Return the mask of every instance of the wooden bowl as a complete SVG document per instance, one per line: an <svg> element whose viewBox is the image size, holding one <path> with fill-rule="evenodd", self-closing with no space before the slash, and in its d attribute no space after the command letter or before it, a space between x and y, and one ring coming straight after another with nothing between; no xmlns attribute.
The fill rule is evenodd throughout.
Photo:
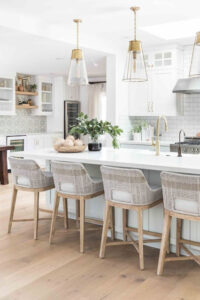
<svg viewBox="0 0 200 300"><path fill-rule="evenodd" d="M54 145L54 149L58 152L63 153L74 153L83 152L85 150L86 146L85 143L84 145L78 146L58 146Z"/></svg>

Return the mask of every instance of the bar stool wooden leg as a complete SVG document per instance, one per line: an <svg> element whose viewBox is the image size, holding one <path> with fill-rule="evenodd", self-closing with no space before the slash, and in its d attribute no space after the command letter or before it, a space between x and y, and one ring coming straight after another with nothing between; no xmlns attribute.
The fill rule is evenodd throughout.
<svg viewBox="0 0 200 300"><path fill-rule="evenodd" d="M111 230L111 240L114 240L115 238L115 211L114 207L111 207L111 208L110 216L111 214L110 218Z"/></svg>
<svg viewBox="0 0 200 300"><path fill-rule="evenodd" d="M67 198L63 198L63 203L64 217L64 226L66 230L68 227L68 199Z"/></svg>
<svg viewBox="0 0 200 300"><path fill-rule="evenodd" d="M34 192L34 239L36 240L38 237L38 226L39 210L39 192Z"/></svg>
<svg viewBox="0 0 200 300"><path fill-rule="evenodd" d="M122 214L123 228L123 240L126 241L127 241L127 233L126 228L128 224L127 225L128 215L128 210L126 209L122 209Z"/></svg>
<svg viewBox="0 0 200 300"><path fill-rule="evenodd" d="M99 256L100 258L104 258L105 256L105 251L106 245L107 235L110 219L110 215L111 207L107 201L106 200L106 204L104 216L103 228L101 241L100 252Z"/></svg>
<svg viewBox="0 0 200 300"><path fill-rule="evenodd" d="M176 222L176 255L179 256L180 256L180 242L182 230L182 219L178 219L177 217Z"/></svg>
<svg viewBox="0 0 200 300"><path fill-rule="evenodd" d="M85 217L85 201L84 197L80 197L80 252L83 253L84 253L84 233Z"/></svg>
<svg viewBox="0 0 200 300"><path fill-rule="evenodd" d="M139 208L137 212L138 222L138 237L139 249L139 253L140 269L143 270L144 268L144 259L143 242L143 214L142 209Z"/></svg>
<svg viewBox="0 0 200 300"><path fill-rule="evenodd" d="M11 207L9 220L8 229L8 233L10 233L11 232L12 224L14 213L16 201L17 195L17 190L14 186L13 188L12 197Z"/></svg>
<svg viewBox="0 0 200 300"><path fill-rule="evenodd" d="M79 224L80 212L80 201L78 200L76 200L76 228L79 228Z"/></svg>
<svg viewBox="0 0 200 300"><path fill-rule="evenodd" d="M165 259L167 247L168 243L169 233L171 222L171 217L167 211L165 211L164 221L163 228L162 239L160 253L159 258L157 271L157 275L162 275L164 266Z"/></svg>
<svg viewBox="0 0 200 300"><path fill-rule="evenodd" d="M55 197L54 208L52 216L52 219L50 233L49 242L51 245L55 232L56 216L57 218L59 204L60 198L57 193L55 193Z"/></svg>

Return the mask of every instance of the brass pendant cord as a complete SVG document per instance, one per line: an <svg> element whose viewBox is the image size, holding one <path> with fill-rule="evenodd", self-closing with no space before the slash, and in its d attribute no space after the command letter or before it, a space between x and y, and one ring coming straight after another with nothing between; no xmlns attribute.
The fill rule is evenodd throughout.
<svg viewBox="0 0 200 300"><path fill-rule="evenodd" d="M136 10L134 10L134 39L136 42Z"/></svg>
<svg viewBox="0 0 200 300"><path fill-rule="evenodd" d="M136 37L137 23L137 19L136 12L141 8L137 7L131 7L130 9L133 11L134 15L134 39L136 42L137 38L136 40L137 35Z"/></svg>
<svg viewBox="0 0 200 300"><path fill-rule="evenodd" d="M76 29L77 33L76 38L77 48L75 49L80 49L79 46L79 24L83 21L80 19L74 19L73 21L76 23L77 27Z"/></svg>
<svg viewBox="0 0 200 300"><path fill-rule="evenodd" d="M79 49L79 22L77 22L77 49Z"/></svg>

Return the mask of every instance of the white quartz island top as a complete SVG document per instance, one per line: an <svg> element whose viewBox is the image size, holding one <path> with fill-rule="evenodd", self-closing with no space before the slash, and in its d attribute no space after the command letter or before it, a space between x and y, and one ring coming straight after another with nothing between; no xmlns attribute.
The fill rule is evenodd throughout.
<svg viewBox="0 0 200 300"><path fill-rule="evenodd" d="M86 151L79 153L58 153L52 149L44 149L36 151L30 151L12 153L13 156L15 156L33 159L55 160L71 162L76 162L88 164L99 165L104 165L120 167L133 168L137 168L147 170L167 171L184 173L193 174L200 174L200 155L183 154L183 157L177 157L177 153L161 153L160 156L156 156L154 151L135 149L114 149L105 147L100 151L96 152L92 152Z"/></svg>

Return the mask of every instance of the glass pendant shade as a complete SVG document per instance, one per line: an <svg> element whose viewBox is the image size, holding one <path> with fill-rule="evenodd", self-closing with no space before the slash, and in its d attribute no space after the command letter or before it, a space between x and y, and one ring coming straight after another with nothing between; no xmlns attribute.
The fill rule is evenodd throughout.
<svg viewBox="0 0 200 300"><path fill-rule="evenodd" d="M191 61L189 75L189 77L196 77L200 76L200 32L197 32L194 43L193 48L192 56Z"/></svg>
<svg viewBox="0 0 200 300"><path fill-rule="evenodd" d="M72 54L69 71L67 84L73 86L83 85L87 85L88 83L88 78L87 73L86 66L84 58L82 51L80 52L82 53L81 58L77 58L73 57L73 51L76 50L78 49L74 49L74 50L72 50Z"/></svg>
<svg viewBox="0 0 200 300"><path fill-rule="evenodd" d="M88 83L88 79L86 66L84 57L83 52L79 47L79 23L83 22L79 19L75 19L74 21L77 25L77 48L72 50L71 60L68 75L68 79L67 84L71 86L87 85Z"/></svg>
<svg viewBox="0 0 200 300"><path fill-rule="evenodd" d="M148 79L147 75L146 68L143 51L141 41L137 40L136 37L136 13L139 9L139 7L133 7L129 8L134 12L134 22L135 20L134 27L134 40L129 41L129 45L127 57L123 76L123 81L134 82L140 82L147 81Z"/></svg>
<svg viewBox="0 0 200 300"><path fill-rule="evenodd" d="M142 47L141 42L139 41L130 41L129 44L129 48L127 56L126 61L123 78L124 81L135 82L139 82L146 81L148 80L145 63ZM137 45L137 49L133 47L135 45Z"/></svg>

